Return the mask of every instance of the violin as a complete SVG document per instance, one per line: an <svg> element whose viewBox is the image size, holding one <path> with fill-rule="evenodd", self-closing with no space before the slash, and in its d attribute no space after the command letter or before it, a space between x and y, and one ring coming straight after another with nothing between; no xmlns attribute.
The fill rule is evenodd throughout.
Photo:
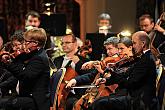
<svg viewBox="0 0 165 110"><path fill-rule="evenodd" d="M115 63L121 60L122 57L123 59L123 56L120 56L117 54L114 55L110 57L107 57L100 61L94 61L93 64L93 68L95 64L96 65L100 64L102 69L104 70L106 68L110 66L110 65L115 65ZM111 67L112 67L113 66L111 66Z"/></svg>
<svg viewBox="0 0 165 110"><path fill-rule="evenodd" d="M110 94L115 92L115 89L119 86L116 84L109 86L105 86L105 84L101 84L97 87L98 86L91 88L90 88L86 90L86 94L81 97L75 104L73 108L73 110L77 110L88 109L88 108L93 102L95 100L100 97L107 96ZM93 63L94 65L98 63L102 66L102 69L106 68L108 63L114 63L120 60L122 58L118 55L116 54L110 57L106 57L105 59L101 61L97 61ZM95 84L95 81L102 76L102 73L98 73L95 78L92 84ZM103 75L103 77L107 77L105 76Z"/></svg>
<svg viewBox="0 0 165 110"><path fill-rule="evenodd" d="M6 43L0 52L1 61L5 63L10 63L19 56L21 55L25 55L30 53L38 49L36 48L38 47L33 47L32 51L31 49L24 48L22 49L13 50L12 44L13 43L9 42L7 43Z"/></svg>

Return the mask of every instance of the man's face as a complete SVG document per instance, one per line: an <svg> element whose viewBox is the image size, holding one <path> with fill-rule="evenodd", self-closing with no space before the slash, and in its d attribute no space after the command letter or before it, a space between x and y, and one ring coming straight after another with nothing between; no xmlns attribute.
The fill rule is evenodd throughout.
<svg viewBox="0 0 165 110"><path fill-rule="evenodd" d="M107 44L109 45L105 45L105 47L107 51L108 56L112 56L116 54L118 54L118 48L117 48L111 44Z"/></svg>
<svg viewBox="0 0 165 110"><path fill-rule="evenodd" d="M139 39L137 35L133 35L132 38L133 46L133 50L134 54L140 54L143 50L144 43L141 41Z"/></svg>
<svg viewBox="0 0 165 110"><path fill-rule="evenodd" d="M122 43L118 43L118 50L120 55L123 56L127 55L127 57L130 53L131 51L132 53L132 46L128 47L124 44Z"/></svg>
<svg viewBox="0 0 165 110"><path fill-rule="evenodd" d="M75 51L76 47L77 49L77 44L75 41L74 43L71 35L66 35L68 36L64 36L62 39L62 45L61 43L62 47L62 48L65 53L69 53Z"/></svg>
<svg viewBox="0 0 165 110"><path fill-rule="evenodd" d="M25 35L24 42L23 44L25 45L23 45L27 52L30 51L31 51L36 49L38 45L38 41L28 39L28 37L27 39Z"/></svg>
<svg viewBox="0 0 165 110"><path fill-rule="evenodd" d="M139 26L140 24L140 28L143 32L144 31L148 33L151 31L152 31L152 30L154 27L154 23L152 22L147 18L145 18L145 19L140 21Z"/></svg>
<svg viewBox="0 0 165 110"><path fill-rule="evenodd" d="M104 20L100 20L98 26L99 24L99 27L105 26L109 27L110 25L110 24L109 20L103 19Z"/></svg>
<svg viewBox="0 0 165 110"><path fill-rule="evenodd" d="M28 26L39 27L40 23L40 19L39 21L38 17L35 17L30 15L29 17L28 15L28 19L26 21L25 26Z"/></svg>
<svg viewBox="0 0 165 110"><path fill-rule="evenodd" d="M12 41L13 49L15 51L24 49L23 48L23 47L22 43L17 40L13 40L15 41Z"/></svg>

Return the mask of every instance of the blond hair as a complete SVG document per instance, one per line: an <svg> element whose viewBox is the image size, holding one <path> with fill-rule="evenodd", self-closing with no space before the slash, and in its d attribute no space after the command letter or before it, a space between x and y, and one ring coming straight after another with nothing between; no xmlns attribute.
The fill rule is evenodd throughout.
<svg viewBox="0 0 165 110"><path fill-rule="evenodd" d="M35 28L31 29L25 32L24 34L24 38L27 39L31 40L32 41L37 42L39 46L44 47L46 43L47 39L46 33L44 29L42 28Z"/></svg>

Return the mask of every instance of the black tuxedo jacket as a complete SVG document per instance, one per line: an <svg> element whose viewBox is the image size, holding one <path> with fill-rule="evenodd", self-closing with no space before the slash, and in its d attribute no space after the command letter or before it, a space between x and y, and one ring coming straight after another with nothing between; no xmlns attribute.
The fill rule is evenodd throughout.
<svg viewBox="0 0 165 110"><path fill-rule="evenodd" d="M49 65L48 58L46 53L44 49L39 49L41 50L34 51L27 55L28 56L28 60L26 63L22 60L24 59L18 58L8 66L9 69L19 81L19 95L22 97L32 97L34 100L38 108L38 110L49 110L50 108L50 97L49 88L50 82ZM30 55L30 59L29 57Z"/></svg>
<svg viewBox="0 0 165 110"><path fill-rule="evenodd" d="M111 77L107 78L106 85L117 84L115 83L119 84L119 87L123 88L127 88L128 91L130 95L134 98L136 98L141 97L145 104L149 107L151 107L156 96L156 67L155 63L153 59L153 54L152 56L151 51L147 51L146 53L142 55L140 59L135 63L132 66L126 73L116 74L118 73L113 73L112 72Z"/></svg>
<svg viewBox="0 0 165 110"><path fill-rule="evenodd" d="M84 70L81 69L82 64L83 64L88 61L89 61L89 59L81 57L82 56L78 56L80 60L75 64L75 71L80 75L84 74L88 71ZM64 58L64 56L59 56L61 57L58 57L54 59L54 63L58 70L59 69L60 69L62 65Z"/></svg>
<svg viewBox="0 0 165 110"><path fill-rule="evenodd" d="M0 87L2 94L2 96L6 96L10 95L9 92L10 89L12 93L12 94L16 94L16 86L18 81L17 78L16 78L11 74L13 73L11 73L6 69L4 65L0 64Z"/></svg>
<svg viewBox="0 0 165 110"><path fill-rule="evenodd" d="M88 59L78 55L79 59L80 59L75 65L75 70L78 74L80 76L84 74L89 73L88 70L82 70L81 68L82 64L83 64L88 61L90 60ZM64 58L64 56L59 56L61 57L58 57L54 59L54 63L57 68L57 69L61 68ZM84 95L85 89L75 89L75 93L77 94L74 94L70 93L69 96L74 96L79 98L79 96L80 98L83 93Z"/></svg>
<svg viewBox="0 0 165 110"><path fill-rule="evenodd" d="M119 73L111 73L111 77L107 78L106 81L106 85L118 84L119 86L119 88L127 89L130 95L134 98L136 98L141 97L144 102L147 106L153 106L151 105L155 102L153 100L155 99L156 95L156 66L154 61L153 56L151 53L151 51L148 51L140 57L128 70L127 72L118 74ZM77 84L80 85L82 84L91 82L91 80L95 77L96 73L89 73L84 75L76 77Z"/></svg>

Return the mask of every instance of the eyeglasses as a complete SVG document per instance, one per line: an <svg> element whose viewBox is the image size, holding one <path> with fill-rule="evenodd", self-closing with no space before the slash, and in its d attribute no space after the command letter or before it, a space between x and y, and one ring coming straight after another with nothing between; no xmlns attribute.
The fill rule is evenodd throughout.
<svg viewBox="0 0 165 110"><path fill-rule="evenodd" d="M27 44L34 42L32 43L39 43L36 41L32 40L28 40L24 39L26 45Z"/></svg>
<svg viewBox="0 0 165 110"><path fill-rule="evenodd" d="M61 42L61 46L62 45L66 44L67 45L75 42Z"/></svg>

